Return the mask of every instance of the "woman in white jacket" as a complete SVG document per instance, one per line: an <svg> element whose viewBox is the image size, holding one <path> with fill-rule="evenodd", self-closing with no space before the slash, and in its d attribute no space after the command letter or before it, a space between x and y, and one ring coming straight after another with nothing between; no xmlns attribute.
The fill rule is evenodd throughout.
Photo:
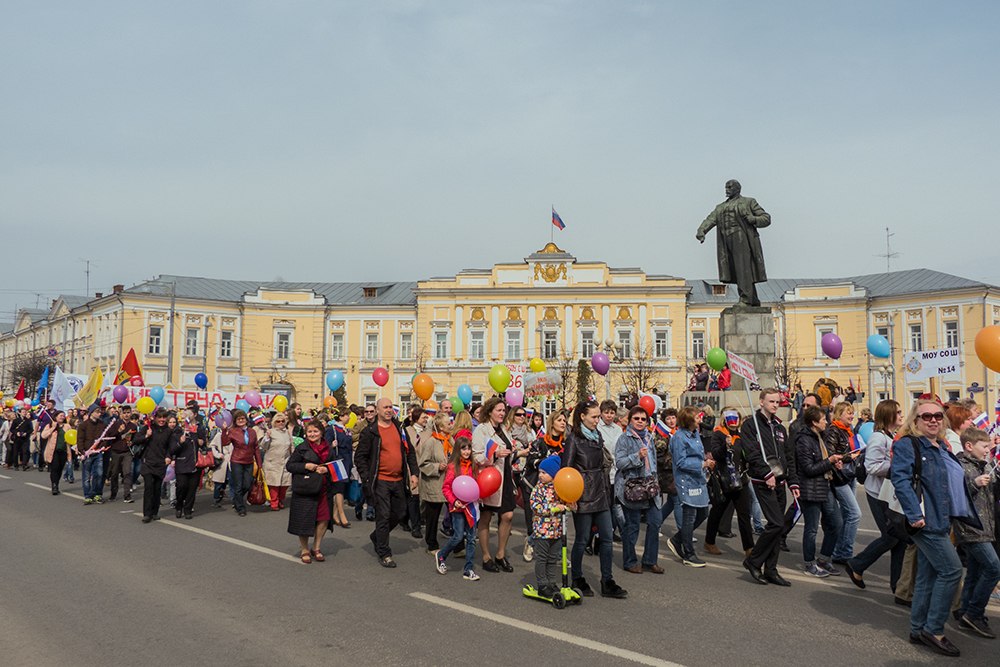
<svg viewBox="0 0 1000 667"><path fill-rule="evenodd" d="M506 415L506 406L501 398L495 397L487 401L481 409L480 414L484 419L475 429L472 440L474 461L481 467L492 466L500 472L502 482L500 489L489 497L481 498L482 506L481 517L478 524L478 537L483 553L483 569L488 572L514 572L506 556L506 547L510 536L514 510L516 506L512 468L513 457L522 454L514 449L513 438L503 425ZM492 555L489 542L490 525L494 514L499 515L498 541L495 561ZM490 441L494 443L487 452Z"/></svg>
<svg viewBox="0 0 1000 667"><path fill-rule="evenodd" d="M216 461L222 460L223 462L220 466L213 470L211 477L214 486L213 493L214 502L212 507L221 508L223 499L228 483L230 460L233 448L231 444L222 445L222 429L217 429L210 442L210 448Z"/></svg>
<svg viewBox="0 0 1000 667"><path fill-rule="evenodd" d="M271 428L263 431L260 448L263 455L263 468L265 480L270 492L270 504L272 512L285 508L284 501L287 490L291 482L291 475L285 467L295 447L292 436L288 428L288 417L283 413L279 412L273 417Z"/></svg>

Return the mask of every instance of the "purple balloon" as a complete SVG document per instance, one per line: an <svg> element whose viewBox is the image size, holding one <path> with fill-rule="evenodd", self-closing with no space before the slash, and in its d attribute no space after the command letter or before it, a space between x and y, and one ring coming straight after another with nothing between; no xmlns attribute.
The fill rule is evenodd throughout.
<svg viewBox="0 0 1000 667"><path fill-rule="evenodd" d="M173 481L176 477L176 473L175 468L173 464L167 467L164 478L164 482L168 482Z"/></svg>
<svg viewBox="0 0 1000 667"><path fill-rule="evenodd" d="M255 390L251 390L245 393L244 398L250 406L255 407L260 407L262 399L260 393Z"/></svg>
<svg viewBox="0 0 1000 667"><path fill-rule="evenodd" d="M228 410L222 410L220 414L222 418L223 422L223 427L228 428L233 425L233 418L232 413Z"/></svg>
<svg viewBox="0 0 1000 667"><path fill-rule="evenodd" d="M452 485L452 490L456 498L464 503L471 503L477 501L480 496L479 487L475 479L467 475L461 475L454 478Z"/></svg>
<svg viewBox="0 0 1000 667"><path fill-rule="evenodd" d="M607 374L610 368L610 362L608 356L602 352L595 352L592 357L591 362L594 371L603 376Z"/></svg>
<svg viewBox="0 0 1000 667"><path fill-rule="evenodd" d="M825 355L833 359L838 359L842 356L843 346L841 339L834 333L828 332L821 337L821 348Z"/></svg>
<svg viewBox="0 0 1000 667"><path fill-rule="evenodd" d="M112 392L115 402L121 404L126 402L128 398L129 394L128 388L123 385L118 385L114 387Z"/></svg>
<svg viewBox="0 0 1000 667"><path fill-rule="evenodd" d="M505 393L505 400L508 406L512 408L520 407L523 405L524 399L523 391L515 388L509 388Z"/></svg>

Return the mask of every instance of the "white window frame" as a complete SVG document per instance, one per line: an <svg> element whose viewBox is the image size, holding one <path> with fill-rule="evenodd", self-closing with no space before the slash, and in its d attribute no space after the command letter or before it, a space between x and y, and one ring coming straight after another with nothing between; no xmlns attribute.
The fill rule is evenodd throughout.
<svg viewBox="0 0 1000 667"><path fill-rule="evenodd" d="M150 325L147 340L147 354L152 355L162 355L162 347L163 327L159 325Z"/></svg>
<svg viewBox="0 0 1000 667"><path fill-rule="evenodd" d="M596 332L589 330L580 332L580 342L581 358L586 359L590 359L596 351Z"/></svg>
<svg viewBox="0 0 1000 667"><path fill-rule="evenodd" d="M380 346L379 333L365 333L365 359L371 361L377 361L380 357L379 352ZM374 340L374 350L372 344Z"/></svg>
<svg viewBox="0 0 1000 667"><path fill-rule="evenodd" d="M199 340L200 336L198 327L187 327L185 331L184 356L193 357L199 356L198 353Z"/></svg>
<svg viewBox="0 0 1000 667"><path fill-rule="evenodd" d="M274 354L273 358L277 361L291 361L293 356L294 342L294 332L289 329L276 329L274 335L274 345L273 350ZM282 350L281 348L283 336L287 336L287 348L285 351L285 356L281 355Z"/></svg>
<svg viewBox="0 0 1000 667"><path fill-rule="evenodd" d="M815 353L817 359L822 359L825 355L822 349L822 338L827 333L837 333L837 326L834 324L818 324L815 328Z"/></svg>
<svg viewBox="0 0 1000 667"><path fill-rule="evenodd" d="M521 329L506 329L504 339L504 345L505 359L508 361L521 361L522 347L523 338Z"/></svg>
<svg viewBox="0 0 1000 667"><path fill-rule="evenodd" d="M654 358L661 359L670 359L670 330L660 329L654 330L653 334L654 342L653 346Z"/></svg>
<svg viewBox="0 0 1000 667"><path fill-rule="evenodd" d="M342 360L345 359L346 349L346 334L343 332L331 332L330 349L330 359Z"/></svg>
<svg viewBox="0 0 1000 667"><path fill-rule="evenodd" d="M474 330L469 332L469 360L485 360L486 338L486 334L485 330Z"/></svg>
<svg viewBox="0 0 1000 667"><path fill-rule="evenodd" d="M691 330L690 349L690 355L692 359L700 359L705 357L705 346L706 332L701 330ZM700 350L698 350L698 344L700 344Z"/></svg>
<svg viewBox="0 0 1000 667"><path fill-rule="evenodd" d="M960 337L959 324L957 320L951 320L943 322L943 330L945 342L945 347L951 348L954 347L960 347ZM952 329L948 328L951 326L955 327ZM955 341L952 342L952 336Z"/></svg>
<svg viewBox="0 0 1000 667"><path fill-rule="evenodd" d="M220 330L219 345L219 358L233 358L233 346L235 339L235 332L232 330Z"/></svg>
<svg viewBox="0 0 1000 667"><path fill-rule="evenodd" d="M414 359L413 348L413 332L404 332L399 334L400 349L399 353L400 359Z"/></svg>
<svg viewBox="0 0 1000 667"><path fill-rule="evenodd" d="M448 332L444 330L436 330L434 333L434 360L444 360L448 359L448 344L449 340Z"/></svg>
<svg viewBox="0 0 1000 667"><path fill-rule="evenodd" d="M559 332L555 330L544 330L541 332L542 342L542 359L558 359L558 354Z"/></svg>
<svg viewBox="0 0 1000 667"><path fill-rule="evenodd" d="M635 351L634 348L633 332L629 329L621 329L616 332L617 339L621 352L621 357L624 359L632 359Z"/></svg>
<svg viewBox="0 0 1000 667"><path fill-rule="evenodd" d="M912 352L923 351L923 327L922 323L912 324L912 323L908 325L908 332L909 336L908 340L910 349Z"/></svg>

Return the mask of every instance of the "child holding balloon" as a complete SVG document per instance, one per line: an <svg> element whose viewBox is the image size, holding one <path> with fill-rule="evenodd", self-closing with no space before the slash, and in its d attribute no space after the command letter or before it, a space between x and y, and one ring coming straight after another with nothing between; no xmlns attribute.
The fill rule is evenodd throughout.
<svg viewBox="0 0 1000 667"><path fill-rule="evenodd" d="M446 558L464 542L465 552L464 579L477 582L480 578L473 568L476 540L476 522L478 518L478 509L479 489L476 480L478 468L472 457L472 443L470 438L462 436L456 438L446 471L442 489L451 516L453 533L444 547L435 553L436 570L442 575L447 573Z"/></svg>
<svg viewBox="0 0 1000 667"><path fill-rule="evenodd" d="M560 455L551 455L541 461L538 466L538 482L531 493L529 502L533 513L532 530L534 549L534 562L538 594L545 598L551 598L559 589L559 577L561 569L561 540L565 529L564 516L565 512L575 509L576 503L564 503L557 495L554 485L554 478L562 466Z"/></svg>

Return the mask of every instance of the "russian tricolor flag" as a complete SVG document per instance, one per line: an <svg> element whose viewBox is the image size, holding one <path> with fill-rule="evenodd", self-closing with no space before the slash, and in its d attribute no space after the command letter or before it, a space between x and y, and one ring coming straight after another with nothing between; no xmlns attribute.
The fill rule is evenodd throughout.
<svg viewBox="0 0 1000 667"><path fill-rule="evenodd" d="M476 526L480 515L478 501L473 503L469 504L464 508L464 512L466 520L470 526Z"/></svg>
<svg viewBox="0 0 1000 667"><path fill-rule="evenodd" d="M496 452L498 447L498 443L491 438L486 444L485 452L485 456L487 460L491 460Z"/></svg>
<svg viewBox="0 0 1000 667"><path fill-rule="evenodd" d="M851 440L850 447L851 445L851 451L859 451L865 449L866 445L865 441L859 434L855 434Z"/></svg>
<svg viewBox="0 0 1000 667"><path fill-rule="evenodd" d="M557 229L561 230L565 230L565 225L563 221L553 206L552 211L552 223Z"/></svg>
<svg viewBox="0 0 1000 667"><path fill-rule="evenodd" d="M654 426L654 430L655 434L662 438L668 438L670 435L669 429L662 420L657 419Z"/></svg>
<svg viewBox="0 0 1000 667"><path fill-rule="evenodd" d="M329 469L332 481L344 481L348 479L348 472L342 460L338 459L327 464L328 469Z"/></svg>
<svg viewBox="0 0 1000 667"><path fill-rule="evenodd" d="M335 431L341 433L346 434L347 430L345 426L337 421L333 421L333 427Z"/></svg>
<svg viewBox="0 0 1000 667"><path fill-rule="evenodd" d="M989 422L986 412L981 412L973 421L973 426L980 429L985 429Z"/></svg>
<svg viewBox="0 0 1000 667"><path fill-rule="evenodd" d="M395 416L398 417L401 411L400 407L393 404L392 408Z"/></svg>

